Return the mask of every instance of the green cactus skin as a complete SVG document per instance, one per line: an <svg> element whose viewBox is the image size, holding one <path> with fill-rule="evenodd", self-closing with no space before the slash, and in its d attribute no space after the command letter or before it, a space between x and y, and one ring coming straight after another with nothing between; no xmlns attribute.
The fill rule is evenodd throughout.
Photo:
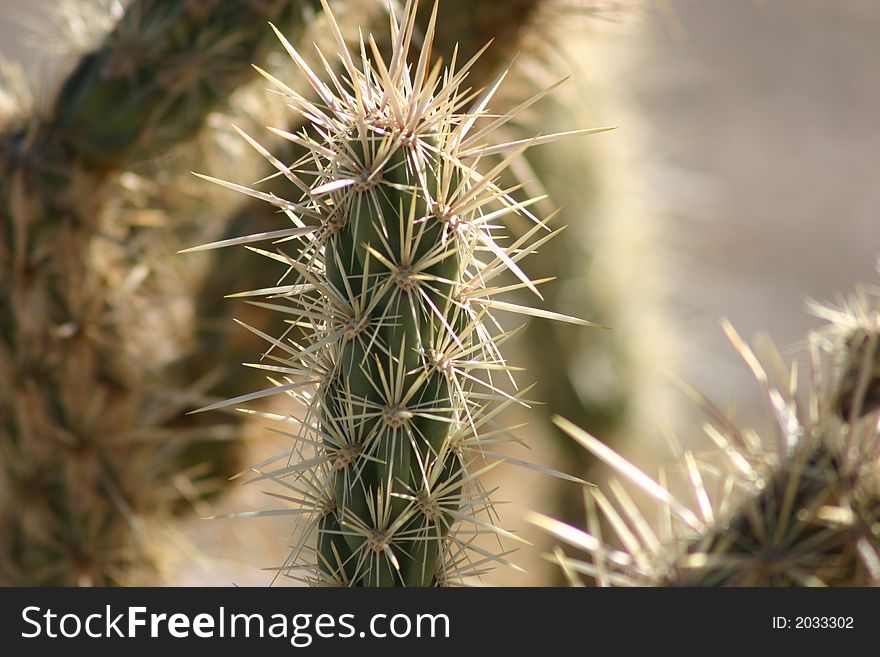
<svg viewBox="0 0 880 657"><path fill-rule="evenodd" d="M307 152L287 166L246 135L288 181L297 201L213 179L218 183L262 199L283 210L292 224L286 229L198 247L204 249L276 238L299 246L290 256L283 243L276 251L258 250L287 268L276 286L247 294L268 297L257 305L282 313L306 336L301 340L263 336L273 345L259 367L278 374L274 387L201 409L235 406L259 397L284 392L306 409L303 419L288 418L295 447L282 467L256 467L257 480L272 479L287 490L283 497L299 506L264 512L302 518L298 542L282 573L314 583L362 586L431 586L458 583L508 560L476 543L479 536L516 538L493 524L490 496L480 484L480 475L502 457L491 446L510 438L495 416L508 405L522 402L520 393L508 393L512 370L497 348L508 336L491 312L497 310L588 324L576 319L501 301L495 296L511 290L536 288L516 263L553 235L526 208L537 199L517 202L494 182L511 160L527 147L557 139L560 134L484 148L485 129L506 123L513 115L491 118L485 110L504 74L482 93L470 91L464 79L471 65L443 70L430 58L437 8L435 4L421 51L410 53L417 3L411 2L393 24L390 55L383 57L372 37L350 54L334 22L344 72L337 76L328 64L324 83L279 32L280 38L321 99L314 104L269 75L270 82L311 125L297 134L278 132ZM503 236L500 222L510 215L530 216L535 225L523 235ZM505 157L481 174L475 165L496 155ZM513 284L495 280L512 272Z"/></svg>
<svg viewBox="0 0 880 657"><path fill-rule="evenodd" d="M574 583L582 577L603 585L667 586L877 586L880 582L880 437L877 398L880 327L880 306L876 297L862 292L840 308L818 307L820 315L831 321L827 329L809 335L811 384L807 399L797 397L796 368L787 368L770 342L760 360L728 324L727 334L762 386L773 415L774 434L764 439L731 423L694 390L693 395L707 409L713 421L705 427L728 467L720 468L710 460L699 461L691 451L683 452L683 466L697 504L692 510L665 486L656 482L571 423L559 419L558 426L623 476L654 498L666 519L660 532L655 534L618 483L612 489L619 504L616 508L600 490L588 494L593 511L588 533L536 513L532 521L569 545L588 552L590 560L572 557L558 550L553 558ZM600 540L597 506L624 549ZM718 487L723 491L714 501L708 492Z"/></svg>
<svg viewBox="0 0 880 657"><path fill-rule="evenodd" d="M140 229L125 226L113 213L119 208L118 175L146 158L157 158L198 132L208 113L223 106L231 90L254 74L250 62L259 60L272 40L264 34L267 19L294 25L314 3L256 0L231 2L134 0L105 42L79 62L44 115L9 117L0 125L0 528L0 583L20 585L118 584L152 577L158 564L156 550L166 534L146 530L152 521L165 519L182 500L172 478L190 475L178 457L182 447L195 440L217 438L219 426L180 426L184 407L203 396L192 391L174 396L178 385L153 370L132 343L130 325L142 320L135 311L146 299L126 298L124 284L148 258L139 249L144 240Z"/></svg>

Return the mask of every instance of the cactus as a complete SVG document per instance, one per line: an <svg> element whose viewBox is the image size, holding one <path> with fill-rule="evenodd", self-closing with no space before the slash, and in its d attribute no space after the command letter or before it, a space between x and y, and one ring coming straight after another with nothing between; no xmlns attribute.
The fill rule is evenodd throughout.
<svg viewBox="0 0 880 657"><path fill-rule="evenodd" d="M880 298L863 290L838 307L814 305L818 314L829 322L825 328L808 336L810 385L805 399L797 396L798 366L786 367L772 344L766 341L762 359L726 324L727 334L761 384L773 423L773 435L762 438L752 431L740 429L693 390L691 394L709 411L711 419L704 427L726 464L683 450L681 466L695 504L689 507L664 479L657 482L570 422L559 419L558 426L657 502L661 512L661 532L655 532L619 482L610 483L617 507L599 490L585 491L590 511L587 532L536 513L532 520L568 545L587 552L590 559L570 556L558 548L552 558L575 583L585 577L602 585L668 586L871 586L880 584L880 409L877 396L880 331ZM621 546L602 540L599 511Z"/></svg>
<svg viewBox="0 0 880 657"><path fill-rule="evenodd" d="M517 0L500 4L494 0L445 0L439 3L433 45L433 55L448 62L456 49L460 60L468 60L490 43L468 72L468 82L475 89L489 84L506 62L521 45L521 37L532 30L546 8L556 5L556 0ZM210 322L211 330L206 330L200 340L202 348L213 352L228 363L227 371L232 371L260 347L260 338L251 333L241 332L230 333L227 328L235 314L248 313L247 318L253 327L271 333L273 316L259 314L221 297L234 286L240 289L257 286L273 275L273 263L243 251L223 254L223 266L209 266L203 285L195 294L198 316ZM271 230L277 220L277 209L258 199L247 198L225 224L222 234L212 239L232 239L248 231ZM413 36L422 39L431 15L431 5L423 4L417 14ZM241 387L241 383L258 385L260 374L254 370L254 377L241 372L235 383L216 387L215 392L233 394L232 385ZM285 160L294 156L295 144L276 138L270 148L279 159ZM261 189L268 193L283 194L286 180L280 177L265 182ZM291 124L287 129L294 132L302 125L298 116L287 116ZM382 48L391 47L384 35L375 35ZM385 12L377 12L380 23L387 20ZM388 3L377 0L376 5L387 10ZM363 17L375 22L372 14ZM344 6L351 12L351 2ZM346 17L346 25L353 19Z"/></svg>
<svg viewBox="0 0 880 657"><path fill-rule="evenodd" d="M123 186L137 163L163 156L198 132L208 113L225 106L231 92L254 74L249 62L261 59L271 41L264 34L265 19L296 23L307 3L275 1L133 0L108 36L76 64L47 109L38 113L8 112L0 125L0 497L0 582L10 584L113 584L134 580L157 569L155 549L164 534L147 530L152 521L166 519L183 499L174 478L195 476L177 456L189 442L226 436L224 426L183 425L183 409L201 396L168 377L181 342L177 325L157 319L171 304L162 278L166 270L146 257L157 237L142 225L125 223ZM170 338L142 345L138 332L141 326L159 326Z"/></svg>
<svg viewBox="0 0 880 657"><path fill-rule="evenodd" d="M517 539L494 524L491 497L481 484L481 475L508 458L493 451L493 445L511 439L497 415L508 406L526 403L498 346L513 334L494 315L494 310L589 325L581 320L499 299L500 294L524 288L541 296L517 263L556 234L526 209L538 199L516 201L495 181L512 160L529 147L558 139L568 132L485 147L486 135L513 118L514 114L488 115L486 109L506 72L480 93L465 82L476 57L457 69L455 52L446 70L430 57L438 7L434 5L421 49L411 55L417 3L410 0L400 18L392 14L391 53L384 55L372 36L350 53L327 5L322 1L338 43L343 71L337 75L327 63L325 83L279 31L279 38L320 99L313 103L271 75L265 77L309 127L296 133L272 129L305 152L287 165L246 134L242 136L274 165L296 200L213 178L209 180L263 200L280 209L289 221L286 228L195 247L200 250L271 240L282 245L271 251L249 247L284 267L276 282L243 295L267 298L254 304L283 314L304 338L263 336L271 346L257 367L272 373L272 387L202 408L237 407L255 399L281 393L304 410L299 417L263 411L262 417L286 421L292 452L253 468L257 480L275 480L285 491L276 495L295 506L256 513L289 514L301 520L292 555L279 571L311 583L362 586L426 586L458 583L507 561L505 553L480 546L480 537ZM504 236L500 222L515 217L533 223L520 235ZM477 165L499 156L482 174Z"/></svg>

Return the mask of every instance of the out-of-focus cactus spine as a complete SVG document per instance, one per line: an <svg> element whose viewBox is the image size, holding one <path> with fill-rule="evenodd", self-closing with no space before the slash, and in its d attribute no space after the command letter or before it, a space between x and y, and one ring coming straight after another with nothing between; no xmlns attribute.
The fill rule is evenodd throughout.
<svg viewBox="0 0 880 657"><path fill-rule="evenodd" d="M712 418L704 427L727 467L684 450L681 465L694 501L692 508L666 485L658 483L566 420L558 421L565 431L657 502L666 520L656 534L619 483L611 486L618 505L612 504L601 491L587 491L624 549L603 542L592 531L584 532L541 515L533 520L568 544L589 553L589 561L559 553L554 558L573 579L581 575L604 585L683 586L880 586L880 407L877 402L880 331L880 303L875 295L862 292L838 308L816 306L820 315L829 320L828 328L808 336L810 385L806 399L797 397L797 366L787 367L769 342L761 359L726 325L727 333L763 388L773 421L773 435L764 437L737 427L693 390ZM594 515L590 527L600 524Z"/></svg>
<svg viewBox="0 0 880 657"><path fill-rule="evenodd" d="M278 132L307 152L288 166L246 135L297 191L296 202L223 181L214 181L267 201L283 210L292 224L287 229L206 245L200 249L272 239L299 245L296 253L260 251L288 268L277 285L247 294L270 297L259 305L285 314L307 337L301 341L271 338L269 357L256 366L277 374L276 387L206 407L237 405L262 396L284 392L308 410L290 434L296 445L285 466L256 468L259 479L273 479L288 490L282 497L298 507L273 511L307 518L291 560L281 570L314 583L378 586L447 585L481 573L504 558L473 543L482 534L513 537L492 523L491 500L479 481L489 461L504 460L490 446L509 437L495 417L505 406L521 401L518 394L507 393L513 376L498 347L509 335L492 315L493 309L586 324L580 320L502 301L496 296L522 288L538 291L516 263L553 235L527 208L537 199L517 202L495 183L498 176L524 148L556 139L556 135L485 147L486 134L513 117L487 115L487 106L504 75L478 94L464 82L474 59L456 71L456 56L446 71L430 57L437 5L420 50L411 55L416 4L410 0L401 18L392 20L391 51L386 57L371 37L351 54L336 31L344 73L336 75L328 64L326 84L279 33L291 57L306 75L321 101L313 104L272 76L266 76L294 110L308 120L309 128L296 134ZM530 218L534 225L522 235L505 237L500 222L514 213ZM498 154L504 157L481 174L475 165ZM511 282L498 278L512 272Z"/></svg>
<svg viewBox="0 0 880 657"><path fill-rule="evenodd" d="M155 565L144 523L165 514L180 497L171 480L180 466L174 455L194 434L167 429L179 419L187 396L168 395L172 383L151 371L158 363L141 361L125 325L138 322L126 293L143 272L142 253L116 245L109 235L140 236L137 227L127 231L114 222L117 175L140 160L158 157L196 132L209 112L221 107L252 70L249 63L261 58L269 41L265 36L264 21L294 19L306 3L276 1L134 0L104 42L78 63L44 116L9 116L0 127L0 483L0 582L12 584L112 584L130 580ZM211 426L196 429L210 438Z"/></svg>

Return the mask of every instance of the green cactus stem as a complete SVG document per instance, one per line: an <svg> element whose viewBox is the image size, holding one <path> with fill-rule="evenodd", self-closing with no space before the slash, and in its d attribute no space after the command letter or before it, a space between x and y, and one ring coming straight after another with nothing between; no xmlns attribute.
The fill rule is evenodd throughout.
<svg viewBox="0 0 880 657"><path fill-rule="evenodd" d="M410 1L402 15L393 19L390 54L384 55L371 36L350 53L333 21L343 72L337 75L328 62L323 80L279 32L279 38L318 96L314 103L272 76L266 77L308 127L296 133L272 130L297 145L304 154L287 165L250 137L243 135L287 180L289 193L280 196L218 180L211 181L264 200L283 211L289 227L195 248L199 250L275 239L273 250L254 249L284 267L275 284L246 294L260 307L281 313L305 338L263 336L271 347L257 367L272 373L273 387L200 409L240 406L253 399L281 393L304 412L286 419L292 452L255 468L257 480L275 480L293 506L264 512L298 517L297 543L282 573L314 583L365 586L433 586L461 582L507 560L504 554L482 547L478 538L516 538L495 525L490 496L481 484L481 475L504 458L492 446L511 438L496 416L511 404L526 403L498 346L511 335L493 315L497 311L589 324L584 321L501 300L503 293L520 289L539 292L517 263L555 234L527 209L536 199L516 201L495 182L511 161L526 148L562 137L551 135L486 147L486 135L514 116L488 114L488 104L503 79L503 72L484 91L472 90L466 78L475 58L461 66L454 55L446 69L430 58L438 8L435 4L421 49L412 51L417 3ZM506 235L502 223L514 214L530 219L533 225L522 235ZM284 420L286 416L263 411L264 418Z"/></svg>

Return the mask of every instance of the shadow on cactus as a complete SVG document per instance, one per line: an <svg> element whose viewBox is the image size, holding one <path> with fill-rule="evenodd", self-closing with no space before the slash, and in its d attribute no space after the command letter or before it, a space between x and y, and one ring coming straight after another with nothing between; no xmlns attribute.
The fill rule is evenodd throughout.
<svg viewBox="0 0 880 657"><path fill-rule="evenodd" d="M809 335L808 385L805 395L798 395L798 362L786 367L773 345L764 340L761 359L726 323L727 334L761 385L772 420L772 434L765 437L736 426L696 391L689 391L711 417L703 429L719 449L703 458L677 446L686 490L694 504L686 504L667 482L665 472L659 483L567 420L557 419L558 426L655 502L660 511L660 531L655 531L622 484L612 479L610 487L615 504L600 489L584 489L588 507L587 532L536 513L531 520L569 546L586 553L587 558L571 556L558 547L552 556L572 583L592 582L601 585L648 586L875 586L880 584L880 410L877 399L880 334L880 299L862 291L836 308L814 305L814 312L830 322L826 328ZM602 540L602 528L612 528L613 540Z"/></svg>
<svg viewBox="0 0 880 657"><path fill-rule="evenodd" d="M458 67L454 53L448 67L432 61L430 45L436 22L436 5L421 49L413 49L416 2L409 2L401 17L391 16L391 52L383 54L372 37L361 41L358 53L349 52L333 20L343 72L337 74L324 57L326 83L279 32L278 37L319 98L315 103L266 73L274 90L308 125L295 134L269 128L301 149L302 157L287 165L249 136L241 135L287 179L295 201L219 179L209 180L271 203L288 219L287 228L196 247L201 250L273 240L274 250L249 248L279 263L279 278L264 288L241 294L258 306L285 316L298 337L261 335L270 345L255 367L269 372L273 387L203 408L238 407L269 395L287 395L283 412L246 410L263 418L282 421L292 450L252 468L252 481L274 480L284 491L271 494L290 504L284 508L240 515L289 515L296 519L294 551L279 573L308 583L371 586L439 586L465 582L509 561L502 540L522 540L497 525L490 494L481 483L482 476L505 460L522 463L495 451L498 445L515 439L500 415L509 406L527 403L499 346L515 333L494 315L498 311L589 325L585 321L501 300L506 292L527 288L540 297L537 288L517 263L557 233L527 210L537 199L517 201L495 181L513 159L529 147L561 138L562 133L486 147L487 136L517 113L488 114L487 106L506 75L502 73L484 90L470 90L466 78L477 57ZM522 235L506 235L502 221L518 215L532 223Z"/></svg>

